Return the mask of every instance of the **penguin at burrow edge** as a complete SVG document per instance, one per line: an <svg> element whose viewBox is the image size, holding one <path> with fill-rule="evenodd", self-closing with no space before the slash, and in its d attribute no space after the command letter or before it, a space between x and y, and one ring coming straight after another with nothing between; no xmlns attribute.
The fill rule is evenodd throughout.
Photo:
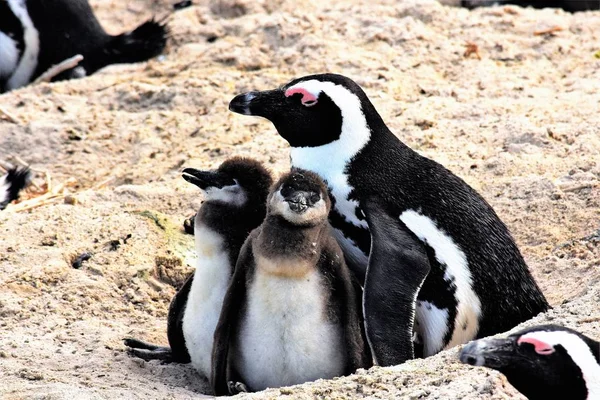
<svg viewBox="0 0 600 400"><path fill-rule="evenodd" d="M507 330L547 309L549 305L534 280L510 233L489 204L464 181L436 162L418 154L403 143L390 131L363 90L352 80L342 75L322 74L299 78L277 89L239 94L230 103L230 110L241 114L260 116L272 121L279 134L290 143L292 166L317 172L328 185L333 204L330 219L349 266L364 283L363 302L367 335L376 363L383 366L398 364L414 357L415 350L427 357L449 347Z"/></svg>
<svg viewBox="0 0 600 400"><path fill-rule="evenodd" d="M361 289L344 262L343 254L332 233L327 219L330 203L325 185L317 175L307 171L295 170L283 176L273 188L267 200L267 216L262 225L251 233L240 252L231 285L228 289L215 335L211 384L216 395L233 394L240 391L256 391L271 387L288 386L318 379L351 374L359 368L369 368L372 362L363 327L360 303Z"/></svg>
<svg viewBox="0 0 600 400"><path fill-rule="evenodd" d="M19 168L15 167L8 170L6 174L0 177L0 210L4 210L9 203L17 199L20 191L26 187L29 183L31 174L29 168Z"/></svg>
<svg viewBox="0 0 600 400"><path fill-rule="evenodd" d="M164 24L151 20L144 23L132 31L115 36L107 34L96 18L87 0L8 0L0 2L0 93L22 87L33 81L51 67L79 54L83 56L83 60L76 66L54 77L53 81L87 76L108 65L119 63L133 63L147 60L160 54L165 47L168 32Z"/></svg>
<svg viewBox="0 0 600 400"><path fill-rule="evenodd" d="M563 399L576 400L600 400L600 343L572 329L555 325L544 325L529 328L510 335L506 338L487 338L474 341L464 347L459 356L461 362L475 366L482 366L494 369L502 373L514 387L531 400Z"/></svg>
<svg viewBox="0 0 600 400"><path fill-rule="evenodd" d="M221 311L221 307L240 248L251 231L261 224L266 214L266 200L272 181L270 173L257 161L247 158L236 157L226 160L216 171L202 171L191 168L183 169L183 178L202 189L206 194L206 198L195 217L195 246L198 258L196 268L173 299L169 308L167 333L170 347L157 346L134 339L125 339L125 345L129 347L130 354L146 360L157 359L167 362L192 363L195 369L208 378L210 378L212 350L214 331Z"/></svg>
<svg viewBox="0 0 600 400"><path fill-rule="evenodd" d="M547 8L561 8L566 11L571 12L576 12L600 9L600 1L596 0L462 0L460 4L463 7L471 9L479 7L486 7L498 5L516 5L522 7L531 7L540 9Z"/></svg>

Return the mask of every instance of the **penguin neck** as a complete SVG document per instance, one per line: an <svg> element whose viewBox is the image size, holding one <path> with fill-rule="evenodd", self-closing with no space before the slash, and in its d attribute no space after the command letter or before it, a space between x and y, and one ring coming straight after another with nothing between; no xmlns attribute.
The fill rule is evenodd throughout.
<svg viewBox="0 0 600 400"><path fill-rule="evenodd" d="M314 263L318 259L320 251L320 241L327 224L320 224L312 226L300 226L292 224L281 216L277 215L268 215L254 244L254 249L255 255L259 255L264 258L274 260L281 259L300 260Z"/></svg>
<svg viewBox="0 0 600 400"><path fill-rule="evenodd" d="M221 202L205 201L200 208L195 218L195 226L204 227L210 230L224 238L224 245L231 254L232 260L236 259L240 248L252 229L260 225L264 217L265 213L264 207L252 207L247 204L245 206L239 207Z"/></svg>

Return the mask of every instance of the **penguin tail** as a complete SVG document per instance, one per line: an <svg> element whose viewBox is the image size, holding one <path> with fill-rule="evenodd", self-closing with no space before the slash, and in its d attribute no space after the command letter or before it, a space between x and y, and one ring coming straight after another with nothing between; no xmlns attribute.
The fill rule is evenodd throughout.
<svg viewBox="0 0 600 400"><path fill-rule="evenodd" d="M104 53L107 57L109 62L106 64L125 63L132 63L145 61L158 55L164 50L169 33L167 26L164 22L151 19L130 32L124 33L113 37L106 45L104 49Z"/></svg>
<svg viewBox="0 0 600 400"><path fill-rule="evenodd" d="M19 192L29 184L30 180L30 170L27 168L11 168L7 174L0 178L0 210L2 210L12 201L18 198Z"/></svg>

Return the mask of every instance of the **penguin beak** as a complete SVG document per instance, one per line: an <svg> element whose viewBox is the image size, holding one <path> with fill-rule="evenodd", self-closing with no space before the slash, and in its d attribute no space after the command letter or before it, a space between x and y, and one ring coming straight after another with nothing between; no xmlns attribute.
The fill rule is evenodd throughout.
<svg viewBox="0 0 600 400"><path fill-rule="evenodd" d="M303 213L311 207L320 200L320 196L313 192L301 191L297 191L286 197L284 199L288 204L291 211L299 214Z"/></svg>
<svg viewBox="0 0 600 400"><path fill-rule="evenodd" d="M273 116L276 115L281 108L282 103L285 99L284 92L280 89L274 89L276 90L260 91L256 91L245 93L238 95L232 99L229 105L229 110L242 115L260 116L268 119Z"/></svg>
<svg viewBox="0 0 600 400"><path fill-rule="evenodd" d="M471 342L463 348L459 356L460 362L475 366L483 366L495 369L503 368L511 363L516 357L516 344L514 338L508 338L504 339L482 339Z"/></svg>
<svg viewBox="0 0 600 400"><path fill-rule="evenodd" d="M205 190L210 187L220 188L227 186L234 185L235 181L225 174L218 171L204 171L191 168L185 168L182 173L182 177L187 181L199 187L200 189Z"/></svg>

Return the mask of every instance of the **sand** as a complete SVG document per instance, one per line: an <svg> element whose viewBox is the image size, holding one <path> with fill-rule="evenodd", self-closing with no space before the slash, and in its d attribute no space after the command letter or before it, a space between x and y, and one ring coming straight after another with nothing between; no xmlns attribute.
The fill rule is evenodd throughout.
<svg viewBox="0 0 600 400"><path fill-rule="evenodd" d="M183 233L182 222L201 205L200 191L180 178L182 167L212 168L231 155L253 156L279 174L289 168L288 147L267 121L233 114L226 109L230 98L244 90L273 88L295 77L318 72L341 72L361 84L391 129L409 146L445 165L479 191L489 201L512 232L533 273L555 309L526 324L549 322L567 325L600 339L600 94L600 11L572 15L559 10L538 10L509 7L469 10L442 5L432 0L277 1L204 0L169 17L172 37L164 56L147 63L109 67L87 79L32 86L0 96L0 105L18 120L14 123L0 116L0 159L17 164L20 158L36 170L34 182L42 188L50 175L52 187L66 183L67 202L61 196L50 204L17 213L19 203L0 213L0 399L187 399L209 394L206 380L187 366L138 361L127 356L121 339L131 336L166 344L166 311L177 286L194 265L193 238ZM515 390L496 372L464 366L456 362L456 349L428 359L412 361L396 368L374 368L349 377L258 393L247 397L331 398L482 399L518 398ZM151 15L162 17L170 14L170 2L161 0L124 2L99 0L91 1L105 27L114 33L133 28ZM77 270L72 265L78 254L93 253Z"/></svg>

